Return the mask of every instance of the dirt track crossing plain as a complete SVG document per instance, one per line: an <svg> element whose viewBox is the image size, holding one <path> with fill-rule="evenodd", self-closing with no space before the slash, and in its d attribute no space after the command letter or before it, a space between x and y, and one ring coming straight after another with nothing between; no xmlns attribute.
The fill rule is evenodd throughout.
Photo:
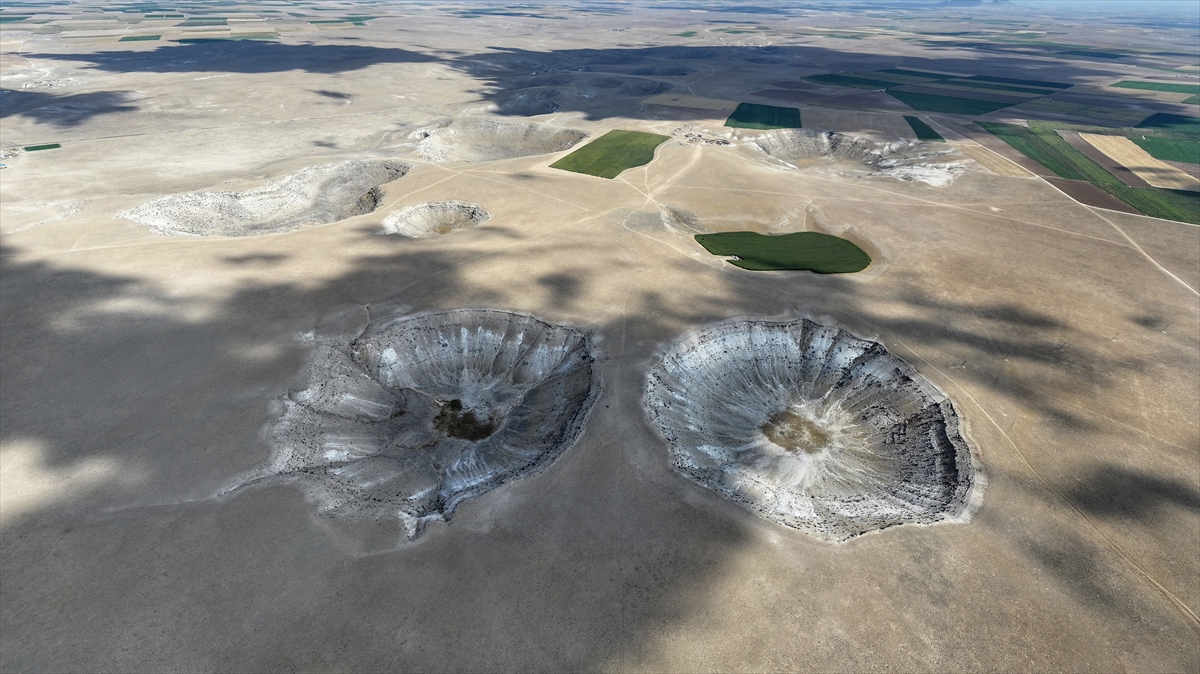
<svg viewBox="0 0 1200 674"><path fill-rule="evenodd" d="M136 672L1200 672L1200 192L1143 185L1144 149L1179 177L1199 176L1200 115L1186 88L1196 85L1197 3L1049 3L639 2L405 3L250 0L172 4L24 1L0 6L0 672ZM1082 132L1123 144L1112 160L1079 138Z"/></svg>

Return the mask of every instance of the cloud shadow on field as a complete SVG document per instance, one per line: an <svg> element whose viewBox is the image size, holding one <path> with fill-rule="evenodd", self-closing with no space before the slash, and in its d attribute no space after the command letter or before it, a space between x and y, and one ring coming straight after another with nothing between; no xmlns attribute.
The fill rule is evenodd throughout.
<svg viewBox="0 0 1200 674"><path fill-rule="evenodd" d="M1081 82L1104 73L1090 68L1084 62L1071 62L1050 66L1017 54L981 54L973 59L957 55L937 58L870 53L870 44L861 44L858 51L850 52L814 46L666 46L536 51L505 47L487 47L490 51L453 58L445 62L484 84L476 93L499 106L496 114L514 116L542 115L547 110L505 105L514 96L536 92L538 87L553 87L560 92L551 99L558 106L553 112L581 112L591 120L641 115L642 99L664 92L720 98L749 96L777 81L799 79L795 67L835 72L895 68L970 72L1028 79ZM859 93L863 90L813 85L810 102ZM714 72L713 63L729 67L726 74ZM896 101L897 109L908 107Z"/></svg>
<svg viewBox="0 0 1200 674"><path fill-rule="evenodd" d="M316 282L246 282L200 319L188 317L188 301L166 295L141 279L25 261L11 245L1 250L4 351L0 363L0 442L36 440L43 467L52 473L100 459L141 477L134 487L115 480L74 495L73 503L37 507L4 526L6 669L58 669L85 659L99 669L130 668L120 635L149 629L178 636L143 641L163 663L199 663L207 669L280 669L289 663L327 669L428 670L447 668L446 654L454 654L453 670L597 670L654 648L662 630L713 608L708 588L724 576L750 540L745 520L729 516L731 504L699 506L681 493L713 505L720 499L666 471L666 453L640 411L640 369L631 365L609 368L599 407L632 429L632 442L603 436L590 420L579 442L554 464L559 491L544 488L549 477L534 476L477 499L481 508L518 499L488 531L438 527L416 546L327 568L288 564L286 573L257 561L198 563L215 550L231 550L223 559L243 559L242 549L286 550L285 544L241 541L213 517L263 517L252 489L224 502L198 501L95 518L110 507L203 498L240 472L265 462L269 449L260 432L272 419L269 401L298 384L311 347L296 339L336 308L405 301L413 312L470 307L511 308L510 297L538 298L528 310L547 319L578 301L603 262L582 243L561 247L527 240L518 253L526 261L562 256L577 261L570 273L528 273L504 285L463 271L488 261L487 241L517 241L520 233L483 230L456 234L465 246L453 249L394 237L378 238L380 252L352 259L343 272ZM626 344L639 361L692 327L733 315L776 315L787 309L772 287L788 290L787 307L839 305L921 345L941 349L948 341L989 353L998 345L972 332L970 321L948 333L941 326L944 315L970 313L1016 324L1004 347L1037 359L1048 332L1062 330L1053 319L1002 305L937 305L925 322L874 315L859 286L841 278L807 274L758 276L738 270L710 276L711 286L695 289L684 304L657 288L633 288L623 314L597 326L614 357ZM1084 546L1059 537L1028 546L1026 559L1057 575L1101 565ZM1194 507L1194 494L1145 480L1112 507L1087 489L1073 495L1084 507L1139 513L1146 493ZM162 632L162 626L184 624L155 612L182 597L191 597L188 612L206 615L204 629ZM222 264L279 266L291 260L264 252L218 259ZM1079 588L1121 607L1123 588L1109 584ZM672 258L655 273L693 272L696 261ZM313 506L296 498L287 522L302 522L313 515ZM108 606L105 620L80 624L64 615L87 615L94 605ZM125 552L155 549L155 574ZM391 635L355 648L331 647L370 633ZM278 628L247 633L245 615ZM279 537L300 536L298 524L280 524ZM332 542L320 537L307 544L327 555ZM1100 472L1097 489L1125 478ZM1024 404L1043 414L1046 401L1032 396ZM907 301L928 313L931 302L912 295ZM397 634L420 648L395 648ZM118 567L137 582L112 580ZM513 643L540 643L542 648L511 648ZM70 572L50 559L72 560ZM612 396L618 378L626 396Z"/></svg>
<svg viewBox="0 0 1200 674"><path fill-rule="evenodd" d="M106 91L61 95L33 90L0 89L0 118L23 117L60 128L77 126L97 116L120 113L132 113L138 110L137 106L130 104L131 92L117 91Z"/></svg>
<svg viewBox="0 0 1200 674"><path fill-rule="evenodd" d="M1102 519L1124 519L1150 523L1157 518L1160 511L1165 507L1181 508L1193 513L1200 513L1200 492L1179 480L1155 476L1114 464L1103 464L1094 467L1071 486L1064 490L1067 498L1087 512Z"/></svg>
<svg viewBox="0 0 1200 674"><path fill-rule="evenodd" d="M269 41L239 40L161 46L152 50L95 51L89 54L26 54L28 58L78 62L84 62L90 68L117 73L151 72L172 73L225 72L231 73L262 74L298 70L315 74L338 74L382 64L434 62L437 58L404 49L340 44L289 44Z"/></svg>

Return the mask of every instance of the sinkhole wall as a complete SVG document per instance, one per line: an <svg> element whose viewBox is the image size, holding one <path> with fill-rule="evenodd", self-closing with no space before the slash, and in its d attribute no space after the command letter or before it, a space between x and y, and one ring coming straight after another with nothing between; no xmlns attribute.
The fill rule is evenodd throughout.
<svg viewBox="0 0 1200 674"><path fill-rule="evenodd" d="M586 132L526 122L487 120L467 120L434 127L417 132L420 137L417 152L421 159L432 162L487 161L553 153L567 150L586 137Z"/></svg>
<svg viewBox="0 0 1200 674"><path fill-rule="evenodd" d="M384 233L401 235L412 238L422 238L440 235L463 229L472 228L490 219L491 215L479 205L462 201L440 201L421 203L406 207L386 216L382 223Z"/></svg>
<svg viewBox="0 0 1200 674"><path fill-rule="evenodd" d="M947 185L966 170L967 162L954 148L942 146L931 149L928 143L900 140L885 142L835 132L806 129L781 129L767 132L748 140L756 147L771 156L789 163L794 163L821 158L858 163L872 170L872 174L908 181L917 181L936 186Z"/></svg>
<svg viewBox="0 0 1200 674"><path fill-rule="evenodd" d="M283 482L304 485L323 514L348 520L400 518L410 538L418 536L428 521L449 518L460 502L544 469L574 443L602 386L589 332L500 311L470 309L398 319L372 321L359 337L319 341L308 369L308 387L282 398L283 413L270 429L274 450L269 464L238 481L231 490L250 484Z"/></svg>
<svg viewBox="0 0 1200 674"><path fill-rule="evenodd" d="M698 330L673 346L649 374L644 402L647 413L667 442L676 470L768 519L830 541L842 541L864 533L906 523L927 524L960 517L966 510L976 475L970 449L960 433L959 421L951 402L913 368L879 344L856 337L841 329L803 320L793 322L735 321Z"/></svg>
<svg viewBox="0 0 1200 674"><path fill-rule="evenodd" d="M374 211L383 195L382 186L405 175L410 169L409 165L387 160L351 160L332 164L310 167L262 186L243 191L218 191L185 193L165 196L123 212L119 216L148 226L157 233L167 235L225 236L243 236L285 231L334 222Z"/></svg>

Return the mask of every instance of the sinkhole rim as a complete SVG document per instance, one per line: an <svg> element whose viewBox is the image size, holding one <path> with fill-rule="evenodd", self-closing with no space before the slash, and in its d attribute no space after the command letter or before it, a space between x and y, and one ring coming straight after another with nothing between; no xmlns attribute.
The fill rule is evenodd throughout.
<svg viewBox="0 0 1200 674"><path fill-rule="evenodd" d="M826 318L819 321L806 317L779 319L744 317L727 319L692 328L662 346L646 374L642 402L644 415L665 445L672 470L763 518L834 544L904 525L928 526L943 523L968 523L981 506L988 479L965 419L945 392L908 362L875 339L864 338ZM741 428L737 433L759 435L759 447L721 446L720 442L737 436L709 421L719 415L703 412L703 402L716 394L704 391L693 396L701 403L690 403L680 390L720 389L711 384L721 375L738 374L730 363L747 372L772 359L753 354L765 345L752 341L765 335L784 335L783 340L808 349L792 352L792 359L812 359L812 347L822 335L829 341L824 353L814 360L822 374L842 347L859 351L817 401L824 405L825 416L844 414L843 403L854 405L853 394L866 388L850 389L825 402L821 402L850 381L856 369L871 373L873 359L883 358L895 371L877 381L900 402L880 409L895 411L920 403L907 417L898 417L903 423L931 421L944 431L944 444L920 445L916 455L931 459L950 457L947 471L939 470L922 476L924 481L898 481L884 486L942 489L941 498L925 509L915 507L908 516L885 516L869 511L873 501L882 507L887 490L864 491L860 494L789 493L782 485L772 497L786 496L799 504L807 500L813 505L806 519L777 509L783 498L775 498L773 512L761 502L711 478L716 475L739 477L739 457L757 458L768 454L800 456L802 460L819 460L838 451L830 445L811 453L781 446L768 437L764 427L795 405L815 403L797 396L798 387L815 385L821 374L807 382L797 379L783 398L762 406L761 417L751 432ZM863 437L872 436L867 455L879 448L900 453L879 455L891 461L914 446L883 437L892 427L869 429L862 421L875 421L867 414L849 429L863 428ZM868 504L864 515L825 520L819 513L837 500L857 507ZM697 375L694 363L707 361L703 354L688 362L687 355L712 349L718 366L730 369ZM728 355L739 333L747 334L748 354L741 359ZM710 449L713 464L704 466L691 460ZM690 405L700 412L682 424ZM688 389L688 378L707 378ZM706 439L706 444L687 444L688 439ZM774 452L749 453L769 445ZM846 454L864 454L856 448ZM721 455L735 457L721 462Z"/></svg>

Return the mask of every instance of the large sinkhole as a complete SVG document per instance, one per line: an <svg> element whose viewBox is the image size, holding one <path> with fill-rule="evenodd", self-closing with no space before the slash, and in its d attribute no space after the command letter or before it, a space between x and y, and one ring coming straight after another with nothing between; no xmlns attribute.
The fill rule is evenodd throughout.
<svg viewBox="0 0 1200 674"><path fill-rule="evenodd" d="M831 541L841 541L874 530L907 523L927 524L964 515L976 476L970 451L960 432L958 418L950 401L910 366L877 343L858 338L843 330L800 319L794 322L735 321L696 331L672 347L649 375L645 400L647 411L668 443L675 468L690 478L771 520Z"/></svg>
<svg viewBox="0 0 1200 674"><path fill-rule="evenodd" d="M308 387L283 397L283 413L269 431L275 447L270 464L239 483L290 482L304 484L324 514L346 520L401 518L411 539L432 519L447 519L462 501L544 469L574 442L601 387L589 333L568 327L549 324L528 316L489 310L463 310L397 319L372 321L358 338L319 340L308 370Z"/></svg>

